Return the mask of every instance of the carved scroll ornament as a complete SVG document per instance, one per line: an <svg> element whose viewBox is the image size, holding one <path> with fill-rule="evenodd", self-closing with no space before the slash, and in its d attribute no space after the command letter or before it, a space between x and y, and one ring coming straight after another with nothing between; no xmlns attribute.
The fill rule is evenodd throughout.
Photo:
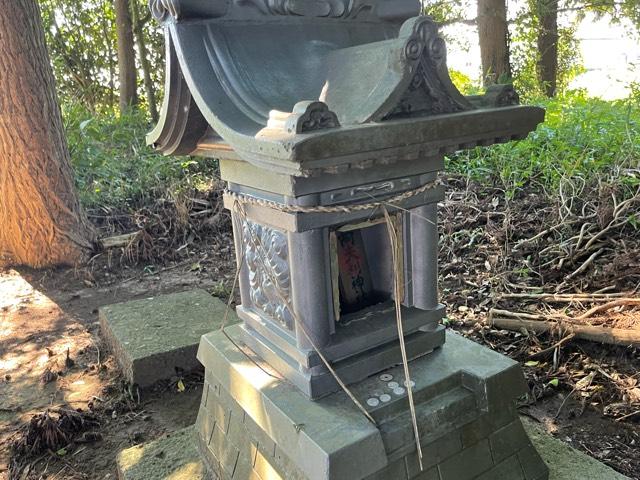
<svg viewBox="0 0 640 480"><path fill-rule="evenodd" d="M438 34L438 24L429 17L419 17L405 23L400 33L401 37L410 31L404 47L404 56L408 62L414 62L414 68L415 72L406 91L397 104L384 118L391 118L453 113L474 108L458 91L450 80L446 63L446 45L444 39Z"/></svg>
<svg viewBox="0 0 640 480"><path fill-rule="evenodd" d="M283 112L275 110L270 111L267 127L260 133L265 136L270 132L277 132L289 134L297 134L308 133L319 130L339 127L340 124L335 113L329 110L328 106L324 103L319 101L305 101L297 103L294 107L292 112Z"/></svg>

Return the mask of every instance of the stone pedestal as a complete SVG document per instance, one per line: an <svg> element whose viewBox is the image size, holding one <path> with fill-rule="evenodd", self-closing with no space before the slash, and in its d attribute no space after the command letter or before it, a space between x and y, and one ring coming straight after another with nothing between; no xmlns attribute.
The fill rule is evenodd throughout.
<svg viewBox="0 0 640 480"><path fill-rule="evenodd" d="M403 385L403 367L390 368L383 373L391 377L376 375L351 386L351 390L376 420L378 426L371 424L342 391L313 402L243 345L241 327L233 326L226 331L242 351L220 332L204 335L197 357L205 366L205 387L196 427L199 450L211 479L357 480L364 479L396 480L409 479L458 480L478 479L541 480L548 478L547 468L530 442L517 415L514 401L526 391L520 366L515 362L449 331L443 347L411 362L414 393L423 454L424 472L419 469L406 392L391 388L389 381Z"/></svg>

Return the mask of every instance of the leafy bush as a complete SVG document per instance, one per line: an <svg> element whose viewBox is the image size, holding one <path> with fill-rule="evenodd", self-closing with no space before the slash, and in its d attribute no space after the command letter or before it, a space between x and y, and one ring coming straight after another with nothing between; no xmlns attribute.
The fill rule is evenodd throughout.
<svg viewBox="0 0 640 480"><path fill-rule="evenodd" d="M63 105L63 112L68 142L76 177L76 184L85 208L94 208L101 205L126 209L139 207L163 195L169 190L189 188L206 189L210 184L210 179L217 173L217 161L210 159L195 160L188 157L163 156L145 145L145 135L151 128L142 111L133 112L120 116L108 113L93 114L81 105Z"/></svg>
<svg viewBox="0 0 640 480"><path fill-rule="evenodd" d="M448 159L448 168L484 183L498 181L504 188L508 196L512 197L520 188L531 182L537 183L549 192L558 189L563 179L579 179L587 181L600 181L614 176L618 182L635 190L640 183L640 105L632 98L611 102L586 97L583 92L577 91L552 99L539 100L534 103L546 109L546 120L525 140L462 152Z"/></svg>
<svg viewBox="0 0 640 480"><path fill-rule="evenodd" d="M482 93L482 88L467 75L457 70L453 69L449 69L449 75L453 83L458 90L465 95L476 95Z"/></svg>

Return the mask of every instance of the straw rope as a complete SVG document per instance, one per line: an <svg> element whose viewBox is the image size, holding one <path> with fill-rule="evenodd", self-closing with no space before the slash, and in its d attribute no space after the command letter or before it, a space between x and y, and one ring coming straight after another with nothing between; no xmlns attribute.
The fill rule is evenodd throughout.
<svg viewBox="0 0 640 480"><path fill-rule="evenodd" d="M229 191L224 192L232 200L256 206L271 208L286 213L349 213L376 209L386 205L394 206L406 200L433 189L441 184L437 181L432 181L418 188L406 191L384 200L377 201L361 204L338 205L326 206L310 206L288 205L247 195ZM372 195L368 195L374 198Z"/></svg>

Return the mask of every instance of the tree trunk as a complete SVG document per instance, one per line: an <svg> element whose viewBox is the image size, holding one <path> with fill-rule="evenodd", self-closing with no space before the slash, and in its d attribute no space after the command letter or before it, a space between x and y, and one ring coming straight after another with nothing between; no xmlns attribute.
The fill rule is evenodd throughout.
<svg viewBox="0 0 640 480"><path fill-rule="evenodd" d="M502 79L511 78L511 72L509 58L509 39L506 4L506 0L478 0L478 12L477 19L484 85L488 86L497 82Z"/></svg>
<svg viewBox="0 0 640 480"><path fill-rule="evenodd" d="M72 265L84 260L93 247L94 232L82 211L75 191L70 159L55 91L55 84L46 47L39 8L36 0L12 0L11 8L0 8L0 264L17 264L39 267L63 264Z"/></svg>
<svg viewBox="0 0 640 480"><path fill-rule="evenodd" d="M154 123L158 121L158 114L153 83L151 76L151 67L149 62L148 55L144 34L144 25L146 21L140 18L137 0L132 0L132 14L135 33L137 40L138 51L140 62L143 72L143 76L146 99L151 117Z"/></svg>
<svg viewBox="0 0 640 480"><path fill-rule="evenodd" d="M129 6L129 0L115 0L117 43L117 49L119 76L119 90L120 96L119 103L121 111L125 112L128 108L137 104L137 80L135 60L133 29L131 14Z"/></svg>
<svg viewBox="0 0 640 480"><path fill-rule="evenodd" d="M103 0L101 17L103 33L106 39L109 76L109 105L112 109L115 104L115 76L116 62L114 62L113 49L113 38L110 34L111 21L108 17L106 13L108 9L107 4L107 0Z"/></svg>
<svg viewBox="0 0 640 480"><path fill-rule="evenodd" d="M543 88L543 90L548 97L552 97L556 94L557 84L558 56L558 4L557 0L537 0L537 14L539 19L538 44L539 58L537 68L539 81Z"/></svg>

